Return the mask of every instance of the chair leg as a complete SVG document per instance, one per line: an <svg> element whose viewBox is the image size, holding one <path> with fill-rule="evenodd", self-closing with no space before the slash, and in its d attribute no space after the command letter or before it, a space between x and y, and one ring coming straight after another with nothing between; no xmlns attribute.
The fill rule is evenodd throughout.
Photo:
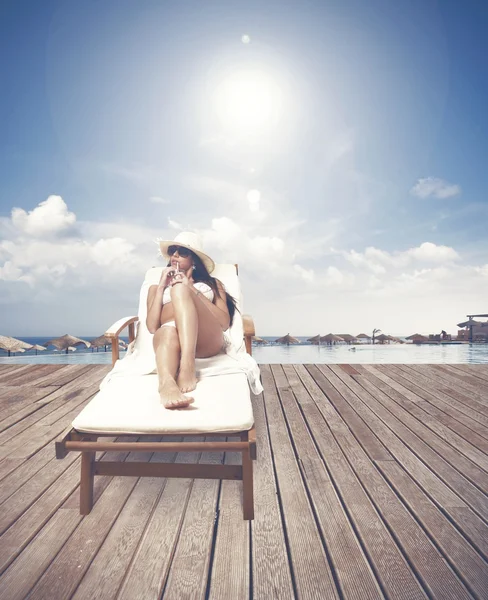
<svg viewBox="0 0 488 600"><path fill-rule="evenodd" d="M253 466L250 451L245 449L242 453L243 486L243 516L244 520L254 520L253 488Z"/></svg>
<svg viewBox="0 0 488 600"><path fill-rule="evenodd" d="M81 468L80 493L80 514L84 515L88 515L91 511L93 504L94 471L95 452L82 451Z"/></svg>

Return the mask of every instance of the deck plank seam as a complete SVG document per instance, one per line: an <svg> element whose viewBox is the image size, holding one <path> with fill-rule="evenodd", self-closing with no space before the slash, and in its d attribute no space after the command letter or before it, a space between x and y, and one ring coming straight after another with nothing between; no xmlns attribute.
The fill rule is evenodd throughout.
<svg viewBox="0 0 488 600"><path fill-rule="evenodd" d="M412 572L417 582L428 598L432 598L428 590L423 581L412 567L411 563L402 546L400 546L396 537L391 534L392 529L388 524L371 497L343 449L333 430L329 428L332 436L355 477L358 485L363 491L375 513L383 524L397 546L401 555ZM366 544L357 526L354 518L348 509L346 500L341 493L335 480L328 468L327 469L330 480L361 548L380 589L387 600L393 600L386 590L372 557L367 549ZM328 396L322 391L338 415L361 448L363 447L357 440L347 423L338 411ZM311 432L314 442L322 460L326 465L326 460L317 444L315 437ZM327 424L327 419L320 409L320 405L316 404L323 417L325 423ZM307 367L317 365L303 365L313 378L313 375ZM395 458L387 462L398 462ZM311 396L314 401L315 397Z"/></svg>
<svg viewBox="0 0 488 600"><path fill-rule="evenodd" d="M477 545L473 540L471 540L444 507L418 482L417 485L421 491L429 500L441 513L471 547L480 555L482 559L486 561L486 555ZM435 471L419 456L415 450L411 448L407 442L401 438L399 438L401 443L409 449L426 467L434 477L440 480L458 497L466 504L466 507L482 520L485 524L487 520L481 515L444 480L442 476ZM386 427L391 430L385 422L375 413L374 409L368 405L356 394L355 394L366 407L375 414ZM397 463L412 481L414 480L398 459ZM399 494L395 490L396 495L409 511L415 517ZM378 463L380 461L370 458L378 469ZM389 481L385 474L380 470L382 476L388 483ZM342 398L351 406L345 397ZM399 437L395 432L392 433ZM485 496L484 492L480 492ZM389 486L393 489L392 485ZM432 539L432 536L428 536Z"/></svg>
<svg viewBox="0 0 488 600"><path fill-rule="evenodd" d="M296 576L293 564L288 533L284 516L284 510L280 487L275 460L273 446L269 429L269 422L266 404L266 389L263 392L263 406L265 417L266 428L269 444L271 460L273 467L273 472L276 488L276 493L282 528L289 568L294 597L296 600L299 596L297 591ZM270 377L273 377L270 366L268 365Z"/></svg>
<svg viewBox="0 0 488 600"><path fill-rule="evenodd" d="M161 478L163 479L161 487L157 495L144 527L139 538L138 542L135 546L134 551L125 571L124 575L121 579L113 598L118 598L120 592L126 580L127 576L130 571L145 536L150 523L152 519L167 483L167 478ZM149 458L148 462L150 462L156 453L154 451ZM175 462L177 453L175 453L175 457L171 462ZM126 500L129 501L132 491ZM81 585L83 577L78 584ZM142 479L138 477L138 481L136 484ZM103 544L99 546L101 550ZM113 524L116 525L116 519ZM75 592L73 592L74 597Z"/></svg>
<svg viewBox="0 0 488 600"><path fill-rule="evenodd" d="M359 477L353 463L349 458L345 452L344 456L352 471L355 473L359 483L370 502L372 506L397 546L406 563L414 575L420 586L428 598L435 600L429 588L427 580L426 582L422 575L410 558L406 549L392 526L391 526L372 496ZM391 491L397 499L397 500L414 519L418 525L418 521L405 504L394 488L390 484L376 464L376 460L372 459L352 431L354 438L382 479L384 483ZM458 573L453 572L462 585L465 585L463 580L459 578ZM340 442L336 438L333 430L332 434L341 448ZM340 395L340 393L329 379L329 382ZM322 372L324 370L319 367L328 365L317 365ZM401 465L396 458L394 462ZM441 552L441 556L446 560L445 556ZM430 535L426 539L431 540ZM424 528L420 529L425 533ZM438 552L438 547L434 546ZM451 567L450 562L448 562L449 567ZM387 462L393 462L389 459Z"/></svg>
<svg viewBox="0 0 488 600"><path fill-rule="evenodd" d="M467 403L465 395L457 390L452 390L458 394L450 393L449 387L445 387L445 382L441 390L433 390L436 392L442 391L436 395L432 393L433 389L424 389L431 397L422 399L436 410L440 411L450 418L455 420L463 426L483 437L488 439L488 415L484 414L478 410L478 408ZM474 429L472 425L476 425L484 430L482 434ZM448 409L455 410L454 416L448 412ZM432 401L433 397L442 406L439 406ZM419 374L418 372L408 369L414 373ZM438 381L433 379L433 385ZM470 399L477 400L475 397ZM424 385L429 385L425 382Z"/></svg>
<svg viewBox="0 0 488 600"><path fill-rule="evenodd" d="M118 598L124 587L131 572L132 567L138 556L141 547L145 539L152 522L155 513L168 481L168 478L164 478L164 485L162 485L157 501L154 504L153 508L144 528L125 573L121 580L121 581L114 598ZM184 516L180 520L180 521L168 565L165 579L162 583L159 598L163 598L164 592L175 553L181 530L183 526ZM182 514L183 516L185 514L193 486L194 479L190 484ZM174 458L171 462L177 462L178 454L176 452ZM200 458L202 453L199 453L198 461Z"/></svg>
<svg viewBox="0 0 488 600"><path fill-rule="evenodd" d="M397 375L397 378L392 378L396 383L412 393L422 400L430 405L435 409L439 411L461 423L463 423L445 411L445 409L439 407L431 401L433 397L442 404L456 408L466 417L484 426L486 426L484 422L477 419L476 415L486 420L487 416L467 404L459 399L445 392L439 397L432 393L432 390L426 389L416 383L411 381L401 373L394 372L392 373ZM410 389L409 386L420 389L421 392L426 392L431 397L425 398L415 391ZM445 395L448 395L451 401L446 403ZM464 409L457 408L458 403ZM406 381L408 385L402 382ZM469 415L466 411L469 411Z"/></svg>
<svg viewBox="0 0 488 600"><path fill-rule="evenodd" d="M449 467L453 469L462 477L467 480L478 489L480 493L486 496L486 492L482 489L469 477L457 467L446 459L437 449L431 446L427 440L425 440L408 425L379 400L376 398L383 408L402 426L409 430L412 435L432 452L441 460L445 462ZM444 479L441 474L434 470L418 452L414 446L413 446L396 432L392 428L372 407L368 405L360 398L361 401L399 440L405 446L414 454L416 458L424 464L429 471L442 480L445 485L465 503L470 506L468 502L458 494L449 482ZM437 435L435 430L428 428L439 440L452 448L456 453L461 451L457 448L453 447L447 440ZM475 461L463 454L463 457L481 470L482 468ZM402 406L396 403L394 399L382 390L378 390L386 395L402 410ZM411 417L415 419L422 425L428 426L423 423L412 413L408 412ZM371 394L371 392L355 379L357 382L367 393ZM484 521L488 519L482 517Z"/></svg>
<svg viewBox="0 0 488 600"><path fill-rule="evenodd" d="M402 503L405 508L416 522L436 549L438 553L442 556L449 567L459 580L474 598L478 598L477 594L471 587L469 583L463 576L449 556L436 541L435 537L423 523L423 522L410 508L407 502L405 502L393 483L388 480L383 474L379 465L377 465L379 470L388 482L391 488ZM485 554L481 552L460 532L463 537L473 548L484 561L488 565ZM408 472L407 473L401 464L400 466L410 480L411 478ZM445 515L450 523L455 526L455 523L450 519L448 515ZM377 463L381 463L383 461L374 461Z"/></svg>
<svg viewBox="0 0 488 600"><path fill-rule="evenodd" d="M427 421L424 423L415 415L409 410L408 411L409 414L431 430L438 437L445 443L451 447L454 451L462 454L465 458L469 460L473 463L480 469L486 472L486 469L480 465L468 455L464 452L457 446L454 445L448 440L439 435L431 426L427 424ZM417 407L424 412L429 419L433 419L434 421L439 423L439 425L450 430L452 433L460 438L465 442L467 441L449 426L444 424L440 421L433 415L425 410L425 409L422 405ZM472 444L470 444L476 452L482 453L483 459L486 455L483 450L480 449ZM387 394L395 403L401 406L393 397ZM394 379L395 383L396 383L402 387L404 387L401 383ZM408 401L409 398L397 390L396 391L404 396ZM434 409L436 409L435 405L432 405ZM377 388L382 392L381 388ZM386 382L382 382L387 385Z"/></svg>
<svg viewBox="0 0 488 600"><path fill-rule="evenodd" d="M164 598L169 579L172 564L173 564L177 549L180 537L181 531L183 527L188 506L193 489L195 480L192 479L186 496L184 508L182 512L182 516L180 520L175 539L173 546L171 550L171 554L169 559L164 580L162 583L160 592L159 596L159 600L163 600ZM201 456L200 452L197 462L199 462Z"/></svg>
<svg viewBox="0 0 488 600"><path fill-rule="evenodd" d="M210 596L212 576L216 544L220 519L220 506L223 480L219 480L217 494L214 516L214 521L212 533L212 537L210 547L210 554L207 572L207 579L204 598L208 600ZM225 461L225 451L223 454L223 461Z"/></svg>
<svg viewBox="0 0 488 600"><path fill-rule="evenodd" d="M446 458L434 447L425 439L412 429L412 426L404 422L391 408L387 406L377 398L376 399L386 411L402 425L410 431L410 433L416 437L442 460L458 473L462 477L468 480L481 493L486 496L486 492L479 485L477 481L465 473L461 469ZM399 404L394 397L389 395L385 390L377 389L384 394L402 411L406 411L409 416L420 424L429 429L430 434L442 443L448 446L454 451L462 454L463 458L471 463L480 470L483 470L473 459L463 453L457 448L449 443L449 441L439 436L435 429L432 429L428 424L424 423L415 415ZM434 471L417 452L413 446L402 437L396 434L404 445L408 447L412 453L432 471ZM455 493L459 495L443 477L439 475L436 470L435 474ZM369 407L384 424L391 430L391 427L370 407ZM355 378L359 385L367 392L372 393L363 386L361 381L359 381ZM465 499L461 499L467 503Z"/></svg>
<svg viewBox="0 0 488 600"><path fill-rule="evenodd" d="M299 457L299 453L287 418L281 395L280 388L274 376L273 370L271 371L278 397L286 428L297 464L302 478L302 481L306 495L323 548L336 589L340 600L344 600L344 593L337 572L337 566L333 560L329 550L311 494L305 475L305 470L302 459ZM323 458L318 451L315 440L311 434L305 417L291 386L289 386L289 390L293 397L297 405L303 420L323 465L330 479L330 474L327 469Z"/></svg>
<svg viewBox="0 0 488 600"><path fill-rule="evenodd" d="M455 563L450 560L446 552L442 550L435 540L435 534L430 532L427 526L424 526L422 520L414 514L413 509L410 509L408 503L404 501L401 495L387 476L379 467L382 462L391 462L389 461L383 461L373 460L376 467L380 472L383 478L389 483L391 488L404 506L421 528L430 540L434 546L450 567L457 577L470 592L474 593L468 583L454 567ZM423 487L420 483L416 484L421 491L441 513L460 535L473 551L479 555L482 561L486 562L486 555L477 545L474 540L469 539L463 530L457 525L452 516L448 514L441 504L434 499ZM371 411L376 414L373 408L368 405L356 392L355 396ZM415 483L408 471L404 468L402 463L398 461L401 468L406 474L409 480ZM352 405L345 396L341 397L355 410ZM408 443L401 438L401 442L408 447ZM426 465L431 473L433 469ZM426 464L420 457L417 458ZM382 423L384 421L378 417ZM459 497L453 489L452 491Z"/></svg>
<svg viewBox="0 0 488 600"><path fill-rule="evenodd" d="M70 595L70 598L75 595L90 567L96 558L99 552L116 524L118 519L124 508L129 501L132 494L135 488L141 480L141 477L137 477L130 491L127 495L125 500L121 505L113 521L111 526L107 531L105 535L99 544L78 580ZM130 458L137 458L137 452L128 452L122 462L126 462ZM90 515L85 515L70 536L67 541L74 535L83 522ZM111 476L111 479L109 483L103 490L97 500L99 502L103 494L115 479L116 476ZM110 452L108 451L102 453L98 460L101 460ZM153 452L148 460L150 460L154 454ZM42 577L41 576L36 584L40 581Z"/></svg>

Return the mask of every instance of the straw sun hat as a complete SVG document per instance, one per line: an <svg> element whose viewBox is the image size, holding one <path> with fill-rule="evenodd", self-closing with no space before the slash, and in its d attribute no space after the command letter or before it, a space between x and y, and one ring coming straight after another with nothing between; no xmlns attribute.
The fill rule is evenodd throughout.
<svg viewBox="0 0 488 600"><path fill-rule="evenodd" d="M156 241L159 245L160 251L162 256L168 259L171 257L168 252L168 248L173 245L181 246L190 250L194 253L201 259L207 270L210 273L215 269L215 262L206 254L202 250L203 245L200 237L198 234L191 232L181 232L172 240L164 240L159 237Z"/></svg>

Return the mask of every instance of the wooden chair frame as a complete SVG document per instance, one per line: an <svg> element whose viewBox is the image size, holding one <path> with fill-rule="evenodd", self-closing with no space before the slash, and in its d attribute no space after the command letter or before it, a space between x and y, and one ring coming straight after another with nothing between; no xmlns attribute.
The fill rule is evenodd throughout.
<svg viewBox="0 0 488 600"><path fill-rule="evenodd" d="M81 464L80 495L80 514L85 515L90 514L93 504L94 475L191 478L243 480L243 518L251 521L254 517L253 488L253 466L252 461L256 459L256 445L254 425L250 430L221 434L212 432L211 436L239 436L241 441L210 441L156 442L139 441L123 442L103 441L103 437L113 437L113 434L87 434L71 428L62 433L55 442L56 458L62 459L71 451L80 451L82 455ZM188 451L203 452L221 451L242 453L242 465L157 463L106 461L96 461L96 453L100 451L161 452L184 452ZM135 326L138 321L138 316L120 320L104 334L112 339L112 365L119 357L119 336L124 329L128 328L130 343L135 339ZM250 316L242 315L246 351L252 355L251 341L255 333L254 323ZM186 437L201 437L201 434L180 434ZM133 438L139 438L142 434L132 434ZM124 438L132 435L123 433Z"/></svg>

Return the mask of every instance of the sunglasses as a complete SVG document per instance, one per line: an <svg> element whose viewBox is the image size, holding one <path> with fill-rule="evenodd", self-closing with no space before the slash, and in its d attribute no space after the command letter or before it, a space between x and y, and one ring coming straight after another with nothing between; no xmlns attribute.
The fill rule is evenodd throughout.
<svg viewBox="0 0 488 600"><path fill-rule="evenodd" d="M170 245L168 248L168 256L172 256L177 250L180 257L185 258L189 257L191 253L191 251L187 248L181 246L175 245Z"/></svg>

